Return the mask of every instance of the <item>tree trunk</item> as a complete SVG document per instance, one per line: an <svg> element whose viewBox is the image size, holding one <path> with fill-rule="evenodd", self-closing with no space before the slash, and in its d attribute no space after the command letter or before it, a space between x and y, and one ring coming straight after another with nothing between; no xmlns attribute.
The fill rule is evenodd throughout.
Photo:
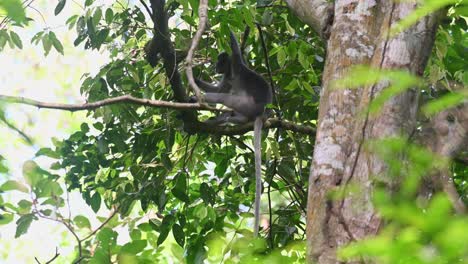
<svg viewBox="0 0 468 264"><path fill-rule="evenodd" d="M338 263L336 252L338 248L348 243L377 233L382 222L371 201L374 189L372 177L377 175L391 185L393 179L386 177L386 165L377 157L362 146L368 140L394 136L407 136L415 127L418 108L418 91L409 90L387 101L377 115L368 116L362 115L372 101L380 92L388 87L388 82L383 82L358 89L330 89L331 82L346 77L350 67L360 64L369 65L373 68L406 70L417 75L422 75L433 45L437 24L438 14L428 15L402 33L391 36L388 31L397 22L412 12L416 7L415 1L403 2L366 0L336 0L334 7L334 18L327 45L327 55L323 78L323 89L320 102L319 117L314 154L309 179L307 222L308 250L310 261L316 263ZM327 195L334 190L344 190L344 197L338 200L330 200ZM359 188L359 193L348 192L350 184Z"/></svg>

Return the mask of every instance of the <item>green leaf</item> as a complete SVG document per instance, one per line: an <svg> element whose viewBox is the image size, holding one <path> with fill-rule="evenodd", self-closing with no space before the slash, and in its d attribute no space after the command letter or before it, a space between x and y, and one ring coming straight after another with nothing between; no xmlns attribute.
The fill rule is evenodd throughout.
<svg viewBox="0 0 468 264"><path fill-rule="evenodd" d="M288 17L288 15L286 14L282 14L281 16L284 20L286 27L290 34L293 36L295 35L295 31L293 27L289 24Z"/></svg>
<svg viewBox="0 0 468 264"><path fill-rule="evenodd" d="M137 240L141 239L142 233L140 230L141 229L140 227L139 225L139 229L135 229L131 230L130 234L130 238L133 240ZM146 223L143 224L146 224L148 226L148 230L151 231L151 227L150 224Z"/></svg>
<svg viewBox="0 0 468 264"><path fill-rule="evenodd" d="M10 37L6 30L0 30L0 49L1 51L9 40L10 42Z"/></svg>
<svg viewBox="0 0 468 264"><path fill-rule="evenodd" d="M39 167L36 162L32 161L33 160L29 160L25 162L24 162L22 170L23 176L28 184L29 186L33 187L42 179L43 179L40 168Z"/></svg>
<svg viewBox="0 0 468 264"><path fill-rule="evenodd" d="M19 182L11 180L9 180L0 186L0 191L7 191L16 190L27 193L29 192L29 189L23 184Z"/></svg>
<svg viewBox="0 0 468 264"><path fill-rule="evenodd" d="M227 158L223 157L219 163L218 161L214 171L216 175L220 176L221 178L224 175L227 170L229 164L229 160Z"/></svg>
<svg viewBox="0 0 468 264"><path fill-rule="evenodd" d="M100 47L106 40L110 31L108 28L105 28L97 33L96 42L96 46L99 50Z"/></svg>
<svg viewBox="0 0 468 264"><path fill-rule="evenodd" d="M53 212L51 209L46 209L44 210L40 210L41 213L47 216L51 216Z"/></svg>
<svg viewBox="0 0 468 264"><path fill-rule="evenodd" d="M44 33L45 32L41 31L37 33L32 37L31 42L33 44L37 44L41 39Z"/></svg>
<svg viewBox="0 0 468 264"><path fill-rule="evenodd" d="M144 250L147 245L147 240L134 240L122 246L121 250L120 248L120 253L133 254L137 255L136 254L140 253Z"/></svg>
<svg viewBox="0 0 468 264"><path fill-rule="evenodd" d="M88 30L88 34L91 39L94 39L95 35L95 24L94 26L93 21L91 17L86 20L86 25Z"/></svg>
<svg viewBox="0 0 468 264"><path fill-rule="evenodd" d="M95 1L93 0L86 0L85 3L85 7L89 6Z"/></svg>
<svg viewBox="0 0 468 264"><path fill-rule="evenodd" d="M85 216L81 215L76 215L78 216L74 217L73 221L76 225L77 227L82 228L86 228L90 229L91 227L90 221Z"/></svg>
<svg viewBox="0 0 468 264"><path fill-rule="evenodd" d="M304 69L308 69L310 66L310 62L309 64L308 57L305 55L306 54L301 51L303 50L299 50L298 54L298 58L299 62Z"/></svg>
<svg viewBox="0 0 468 264"><path fill-rule="evenodd" d="M294 182L295 176L294 166L291 166L292 164L286 160L285 160L281 162L278 167L278 174L285 178L286 179L288 179Z"/></svg>
<svg viewBox="0 0 468 264"><path fill-rule="evenodd" d="M163 152L162 154L161 152L161 160L166 169L169 171L173 168L173 165L171 160L167 152Z"/></svg>
<svg viewBox="0 0 468 264"><path fill-rule="evenodd" d="M14 217L14 215L9 213L4 213L6 214L0 214L0 225L4 225L8 224L13 221Z"/></svg>
<svg viewBox="0 0 468 264"><path fill-rule="evenodd" d="M117 239L117 232L113 231L111 228L107 227L101 229L98 233L96 237L97 241L102 249L108 250L116 245Z"/></svg>
<svg viewBox="0 0 468 264"><path fill-rule="evenodd" d="M242 10L242 16L246 24L252 28L255 28L254 19L254 17L253 17L250 9L244 8Z"/></svg>
<svg viewBox="0 0 468 264"><path fill-rule="evenodd" d="M102 17L102 10L101 8L97 8L93 16L93 23L94 25L98 25L100 20Z"/></svg>
<svg viewBox="0 0 468 264"><path fill-rule="evenodd" d="M175 184L171 191L174 196L180 200L184 202L188 202L189 200L189 198L186 193L187 189L187 177L186 173L179 173L175 178Z"/></svg>
<svg viewBox="0 0 468 264"><path fill-rule="evenodd" d="M312 85L311 87L308 82L302 82L303 87L311 94L315 94L315 92L313 88L312 89Z"/></svg>
<svg viewBox="0 0 468 264"><path fill-rule="evenodd" d="M26 23L27 21L24 8L23 9L22 1L18 0L4 0L0 1L0 8L6 11L8 17L12 19L14 21L20 24Z"/></svg>
<svg viewBox="0 0 468 264"><path fill-rule="evenodd" d="M28 230L32 222L35 217L33 214L26 214L28 215L24 215L19 218L16 223L17 225L16 229L15 238L17 238L26 233Z"/></svg>
<svg viewBox="0 0 468 264"><path fill-rule="evenodd" d="M114 15L113 10L110 8L108 8L105 13L105 19L106 23L110 24L112 22Z"/></svg>
<svg viewBox="0 0 468 264"><path fill-rule="evenodd" d="M158 246L162 244L166 239L170 231L175 218L173 215L166 215L163 219L163 220L160 227L160 233L158 238L157 243Z"/></svg>
<svg viewBox="0 0 468 264"><path fill-rule="evenodd" d="M9 170L7 166L3 163L1 159L0 160L0 173L2 173L6 174Z"/></svg>
<svg viewBox="0 0 468 264"><path fill-rule="evenodd" d="M102 123L100 122L95 122L97 123L92 123L93 127L98 130L101 131L102 131L104 127Z"/></svg>
<svg viewBox="0 0 468 264"><path fill-rule="evenodd" d="M468 89L467 91L466 89L465 94L456 92L449 93L435 100L428 103L423 107L423 111L425 115L431 116L442 111L455 106L464 102L468 97Z"/></svg>
<svg viewBox="0 0 468 264"><path fill-rule="evenodd" d="M215 201L216 195L213 189L206 183L202 183L200 186L200 194L203 201L207 204L209 204L214 205Z"/></svg>
<svg viewBox="0 0 468 264"><path fill-rule="evenodd" d="M142 262L138 260L140 259L138 256L129 254L127 253L119 253L117 257L117 262L115 263L126 263L133 264L140 263ZM96 263L100 264L103 262L98 262ZM92 264L91 262L90 264Z"/></svg>
<svg viewBox="0 0 468 264"><path fill-rule="evenodd" d="M46 156L51 158L58 159L60 158L60 153L58 153L49 148L42 148L38 150L35 155L36 157L41 156Z"/></svg>
<svg viewBox="0 0 468 264"><path fill-rule="evenodd" d="M28 201L29 200L22 199L22 200L18 202L18 211L21 215L22 214L30 213L32 205L32 202Z"/></svg>
<svg viewBox="0 0 468 264"><path fill-rule="evenodd" d="M90 200L90 204L93 211L96 213L99 211L101 204L101 197L99 193L97 192L95 192L91 198Z"/></svg>
<svg viewBox="0 0 468 264"><path fill-rule="evenodd" d="M44 54L46 57L49 53L51 49L52 45L52 43L49 37L50 35L46 36L45 35L42 39L42 41L44 52Z"/></svg>
<svg viewBox="0 0 468 264"><path fill-rule="evenodd" d="M55 207L63 207L65 203L65 201L60 197L50 197L46 199L40 204L42 205L47 205L47 204L51 205Z"/></svg>
<svg viewBox="0 0 468 264"><path fill-rule="evenodd" d="M184 247L185 241L185 234L183 229L180 225L176 224L175 223L172 227L172 230L174 238L178 244L182 247Z"/></svg>
<svg viewBox="0 0 468 264"><path fill-rule="evenodd" d="M80 129L84 134L85 132L85 134L89 132L89 127L87 123L83 123L80 125Z"/></svg>
<svg viewBox="0 0 468 264"><path fill-rule="evenodd" d="M194 209L193 214L196 218L200 219L204 219L207 215L208 213L205 205L203 204L198 204Z"/></svg>
<svg viewBox="0 0 468 264"><path fill-rule="evenodd" d="M423 17L445 6L459 2L458 0L427 0L422 2L418 7L408 14L403 18L396 23L392 24L390 31L390 35L392 37L408 28L419 20Z"/></svg>
<svg viewBox="0 0 468 264"><path fill-rule="evenodd" d="M289 56L289 60L294 60L296 57L299 50L296 42L290 42L288 46L287 47L287 52Z"/></svg>
<svg viewBox="0 0 468 264"><path fill-rule="evenodd" d="M110 256L108 251L102 248L98 247L95 251L92 256L89 260L88 264L112 264L112 262L110 260L111 256Z"/></svg>
<svg viewBox="0 0 468 264"><path fill-rule="evenodd" d="M50 167L51 170L58 170L62 168L61 163L59 162L55 162L51 164Z"/></svg>
<svg viewBox="0 0 468 264"><path fill-rule="evenodd" d="M16 46L21 49L23 48L22 42L20 38L17 34L18 33L16 33L12 31L10 31L10 33L11 39Z"/></svg>
<svg viewBox="0 0 468 264"><path fill-rule="evenodd" d="M77 35L79 36L75 39L73 44L75 45L73 46L77 46L87 38L87 36L85 35Z"/></svg>
<svg viewBox="0 0 468 264"><path fill-rule="evenodd" d="M70 17L66 20L66 24L68 25L68 29L74 28L73 27L76 23L78 19L79 16L78 15L74 15Z"/></svg>
<svg viewBox="0 0 468 264"><path fill-rule="evenodd" d="M59 2L56 7L54 11L54 14L57 16L63 9L66 3L66 0L59 0Z"/></svg>
<svg viewBox="0 0 468 264"><path fill-rule="evenodd" d="M63 191L59 184L55 181L47 179L41 179L37 184L33 186L33 190L36 195L38 198L51 197L55 197L60 195L63 194Z"/></svg>
<svg viewBox="0 0 468 264"><path fill-rule="evenodd" d="M277 60L280 67L283 67L285 65L286 59L286 54L284 50L283 49L279 49L277 55Z"/></svg>
<svg viewBox="0 0 468 264"><path fill-rule="evenodd" d="M57 38L54 32L49 32L49 37L52 43L52 44L57 51L63 55L64 54L64 50L63 46L59 40Z"/></svg>

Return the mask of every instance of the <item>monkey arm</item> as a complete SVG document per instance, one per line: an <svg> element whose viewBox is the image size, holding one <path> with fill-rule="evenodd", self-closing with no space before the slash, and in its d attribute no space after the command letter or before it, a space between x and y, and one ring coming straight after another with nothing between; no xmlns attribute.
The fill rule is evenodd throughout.
<svg viewBox="0 0 468 264"><path fill-rule="evenodd" d="M212 93L216 93L220 92L220 91L219 87L211 84L202 80L195 78L195 81L198 86L203 90L206 92Z"/></svg>

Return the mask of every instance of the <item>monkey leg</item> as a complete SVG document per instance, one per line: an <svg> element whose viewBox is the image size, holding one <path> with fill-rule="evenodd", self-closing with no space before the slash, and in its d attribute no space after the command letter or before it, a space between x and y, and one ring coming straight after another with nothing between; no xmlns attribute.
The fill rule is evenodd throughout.
<svg viewBox="0 0 468 264"><path fill-rule="evenodd" d="M227 123L230 116L234 114L234 112L226 112L219 115L209 119L204 122L205 123L209 125L218 125L222 124Z"/></svg>
<svg viewBox="0 0 468 264"><path fill-rule="evenodd" d="M226 112L208 120L204 122L209 125L219 125L227 123L238 124L243 124L248 122L249 118L241 114L234 111L230 112Z"/></svg>
<svg viewBox="0 0 468 264"><path fill-rule="evenodd" d="M209 103L219 103L224 104L224 98L230 94L222 93L206 93L205 96L205 101Z"/></svg>
<svg viewBox="0 0 468 264"><path fill-rule="evenodd" d="M220 103L232 109L236 112L246 117L250 120L253 120L257 116L261 115L264 110L264 105L255 102L252 96L244 95L235 95L223 93L206 93L205 98L206 102L211 103Z"/></svg>
<svg viewBox="0 0 468 264"><path fill-rule="evenodd" d="M219 92L220 88L221 87L216 86L205 81L201 80L197 78L194 78L197 85L197 86L206 92L212 93L216 93Z"/></svg>
<svg viewBox="0 0 468 264"><path fill-rule="evenodd" d="M235 113L233 114L227 118L227 122L235 124L243 124L248 122L249 120L249 118L248 117L237 112L233 112Z"/></svg>

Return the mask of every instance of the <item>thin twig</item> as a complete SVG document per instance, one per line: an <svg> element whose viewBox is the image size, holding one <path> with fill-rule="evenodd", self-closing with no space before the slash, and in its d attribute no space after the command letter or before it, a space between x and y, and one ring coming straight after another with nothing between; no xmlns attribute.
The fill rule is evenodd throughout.
<svg viewBox="0 0 468 264"><path fill-rule="evenodd" d="M241 140L232 135L231 137L230 135L230 138L237 142L240 145L248 149L250 149L248 150L252 153L254 153L254 151L251 147L246 144Z"/></svg>
<svg viewBox="0 0 468 264"><path fill-rule="evenodd" d="M81 257L82 255L82 246L80 238L74 230L72 226L63 219L48 217L50 216L45 215L38 210L37 205L36 203L33 203L34 208L34 212L41 218L51 220L56 222L61 223L67 228L74 237L77 242L78 246L78 256Z"/></svg>
<svg viewBox="0 0 468 264"><path fill-rule="evenodd" d="M112 212L108 218L98 227L85 237L80 240L81 242L85 241L90 238L106 225L116 214L118 212L118 208L116 207L114 207Z"/></svg>
<svg viewBox="0 0 468 264"><path fill-rule="evenodd" d="M1 117L0 115L0 121L2 121L7 127L16 132L30 145L32 145L34 144L32 138L30 137L20 129L18 128L8 120L2 115Z"/></svg>
<svg viewBox="0 0 468 264"><path fill-rule="evenodd" d="M54 256L48 261L44 264L49 264L53 262L57 257L59 257L60 254L58 253L58 249L56 246L56 251Z"/></svg>
<svg viewBox="0 0 468 264"><path fill-rule="evenodd" d="M265 61L267 69L269 79L272 91L273 94L277 105L279 109L279 103L275 86L272 75L271 68L269 62L269 57L268 53L264 39L263 35L263 31L260 24L256 23L257 28L259 32L259 36L261 41L262 48L264 53Z"/></svg>
<svg viewBox="0 0 468 264"><path fill-rule="evenodd" d="M271 187L273 180L274 177L277 173L278 162L278 158L275 154L273 162L273 167L271 175L269 179L267 192L268 194L269 216L269 225L268 236L270 243L270 248L273 249L274 247L274 243L272 229L273 222L272 218L273 216L272 212L271 195ZM276 142L279 142L280 138L280 128L278 128L275 132L275 138Z"/></svg>
<svg viewBox="0 0 468 264"><path fill-rule="evenodd" d="M287 10L288 6L282 5L261 5L256 7L257 9L264 8L286 8Z"/></svg>
<svg viewBox="0 0 468 264"><path fill-rule="evenodd" d="M245 54L245 49L247 45L247 40L250 33L250 27L247 25L245 28L242 38L241 45L241 54L243 55L242 57L244 60Z"/></svg>
<svg viewBox="0 0 468 264"><path fill-rule="evenodd" d="M201 93L199 88L195 82L193 75L192 64L193 55L204 32L206 27L207 22L207 18L208 0L200 0L198 12L199 20L199 25L196 33L192 41L191 46L188 52L186 59L186 73L188 81L194 92L199 102L203 103L203 98L201 97Z"/></svg>
<svg viewBox="0 0 468 264"><path fill-rule="evenodd" d="M144 0L139 0L140 2L144 7L148 13L150 17L153 21L154 22L155 22L154 19L153 15L149 7Z"/></svg>
<svg viewBox="0 0 468 264"><path fill-rule="evenodd" d="M29 8L30 8L38 13L42 19L45 25L48 26L47 22L45 18L41 12L39 10L32 6L29 6Z"/></svg>

